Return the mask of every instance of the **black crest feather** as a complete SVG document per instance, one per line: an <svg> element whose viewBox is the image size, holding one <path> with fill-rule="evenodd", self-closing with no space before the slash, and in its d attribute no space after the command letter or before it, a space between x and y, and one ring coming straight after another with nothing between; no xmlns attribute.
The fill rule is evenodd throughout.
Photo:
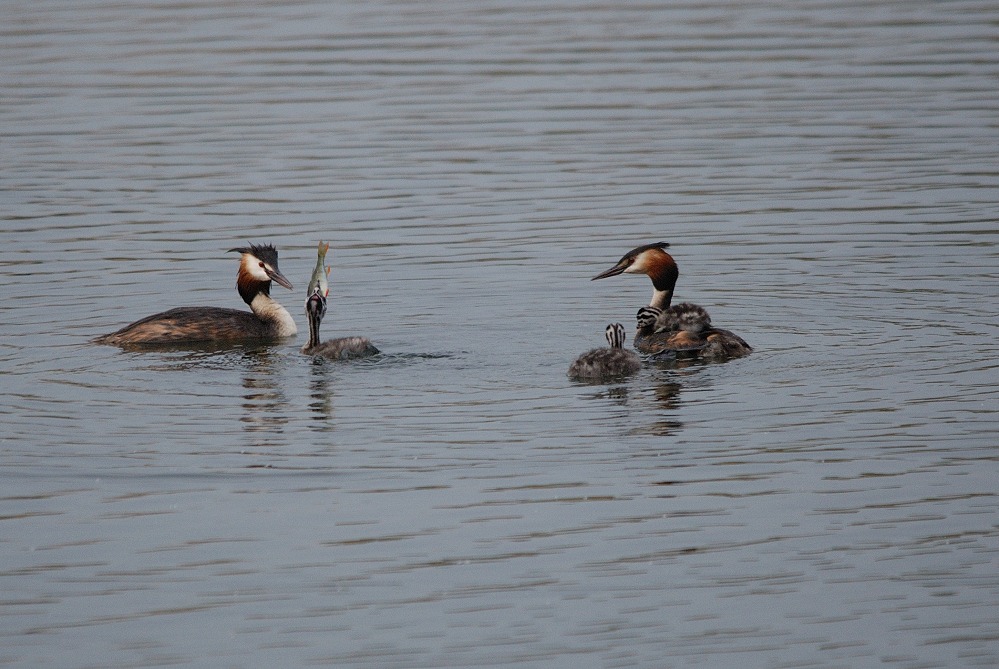
<svg viewBox="0 0 999 669"><path fill-rule="evenodd" d="M273 245L267 244L256 245L251 243L246 247L241 247L230 249L229 252L237 252L243 254L249 254L268 264L274 269L278 269L278 253L276 249Z"/></svg>

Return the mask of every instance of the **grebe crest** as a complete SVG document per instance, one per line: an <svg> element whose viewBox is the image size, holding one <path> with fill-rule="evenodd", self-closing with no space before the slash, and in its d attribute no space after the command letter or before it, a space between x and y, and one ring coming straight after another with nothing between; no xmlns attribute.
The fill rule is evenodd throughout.
<svg viewBox="0 0 999 669"><path fill-rule="evenodd" d="M569 368L568 374L571 378L582 381L599 382L623 377L637 372L641 366L641 362L638 356L633 351L622 349L626 336L624 326L619 323L615 323L607 326L604 334L610 347L594 349L580 356Z"/></svg>
<svg viewBox="0 0 999 669"><path fill-rule="evenodd" d="M297 327L286 309L270 297L271 282L275 282L289 289L293 286L279 270L277 250L271 245L250 245L229 250L242 254L237 275L237 289L244 302L250 306L252 312L216 307L182 307L155 314L135 322L116 332L94 339L96 343L128 347L147 346L171 346L209 342L233 342L276 339L293 336L297 333Z"/></svg>
<svg viewBox="0 0 999 669"><path fill-rule="evenodd" d="M271 280L292 291L293 286L278 269L278 253L273 245L251 245L230 249L229 252L236 252L241 254L239 270L237 276L237 289L246 304L251 305L254 298L260 293L269 296Z"/></svg>

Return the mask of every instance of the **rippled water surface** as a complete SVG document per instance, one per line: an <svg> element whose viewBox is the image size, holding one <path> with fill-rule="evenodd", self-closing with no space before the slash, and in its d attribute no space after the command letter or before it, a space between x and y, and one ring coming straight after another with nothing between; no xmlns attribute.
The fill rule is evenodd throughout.
<svg viewBox="0 0 999 669"><path fill-rule="evenodd" d="M846 3L366 2L39 2L6 4L0 32L0 270L4 295L0 316L0 663L17 666L722 667L999 666L998 366L999 246L999 9L991 2ZM304 338L276 345L129 353L89 340L152 312L186 303L238 307L232 246L273 242L295 291L273 290L305 328L302 302L320 238L332 242L333 288L324 335L367 334L385 355L349 364L314 361L298 352ZM588 281L635 245L667 240L681 270L677 298L697 302L756 347L752 356L723 364L647 365L635 378L607 385L577 385L564 374L576 355L599 344L607 322L631 323L652 289L644 276Z"/></svg>

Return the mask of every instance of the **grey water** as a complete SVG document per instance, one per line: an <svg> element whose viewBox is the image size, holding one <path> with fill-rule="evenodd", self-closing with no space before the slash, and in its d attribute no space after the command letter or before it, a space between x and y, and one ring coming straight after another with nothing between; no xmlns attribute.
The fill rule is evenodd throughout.
<svg viewBox="0 0 999 669"><path fill-rule="evenodd" d="M242 666L453 667L946 667L999 665L999 318L999 8L993 2L602 2L451 1L131 2L4 2L0 61L0 665L33 667ZM601 344L607 322L631 324L652 291L647 278L630 275L589 282L633 246L667 240L681 270L676 299L695 301L756 348L752 356L720 364L650 364L626 381L583 386L565 376L574 357ZM274 243L295 290L272 292L299 320L298 339L279 344L138 352L94 345L89 340L156 311L183 305L238 306L233 248L248 242ZM384 352L375 359L334 364L302 356L305 290L320 239L331 242L332 288L324 336L365 334Z"/></svg>

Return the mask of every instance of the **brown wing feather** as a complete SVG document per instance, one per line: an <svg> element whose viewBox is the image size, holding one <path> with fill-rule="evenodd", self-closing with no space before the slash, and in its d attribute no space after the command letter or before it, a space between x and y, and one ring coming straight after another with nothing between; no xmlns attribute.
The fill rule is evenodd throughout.
<svg viewBox="0 0 999 669"><path fill-rule="evenodd" d="M96 343L116 345L157 345L217 341L271 338L275 336L272 328L250 312L216 307L179 307L141 319L113 333L97 338Z"/></svg>
<svg viewBox="0 0 999 669"><path fill-rule="evenodd" d="M737 335L730 331L718 328L712 328L704 334L708 345L704 354L713 357L737 357L749 354L753 350L747 342Z"/></svg>
<svg viewBox="0 0 999 669"><path fill-rule="evenodd" d="M318 355L335 360L344 360L375 355L380 352L367 337L354 336L334 339L321 343L316 346L303 349L304 354Z"/></svg>

